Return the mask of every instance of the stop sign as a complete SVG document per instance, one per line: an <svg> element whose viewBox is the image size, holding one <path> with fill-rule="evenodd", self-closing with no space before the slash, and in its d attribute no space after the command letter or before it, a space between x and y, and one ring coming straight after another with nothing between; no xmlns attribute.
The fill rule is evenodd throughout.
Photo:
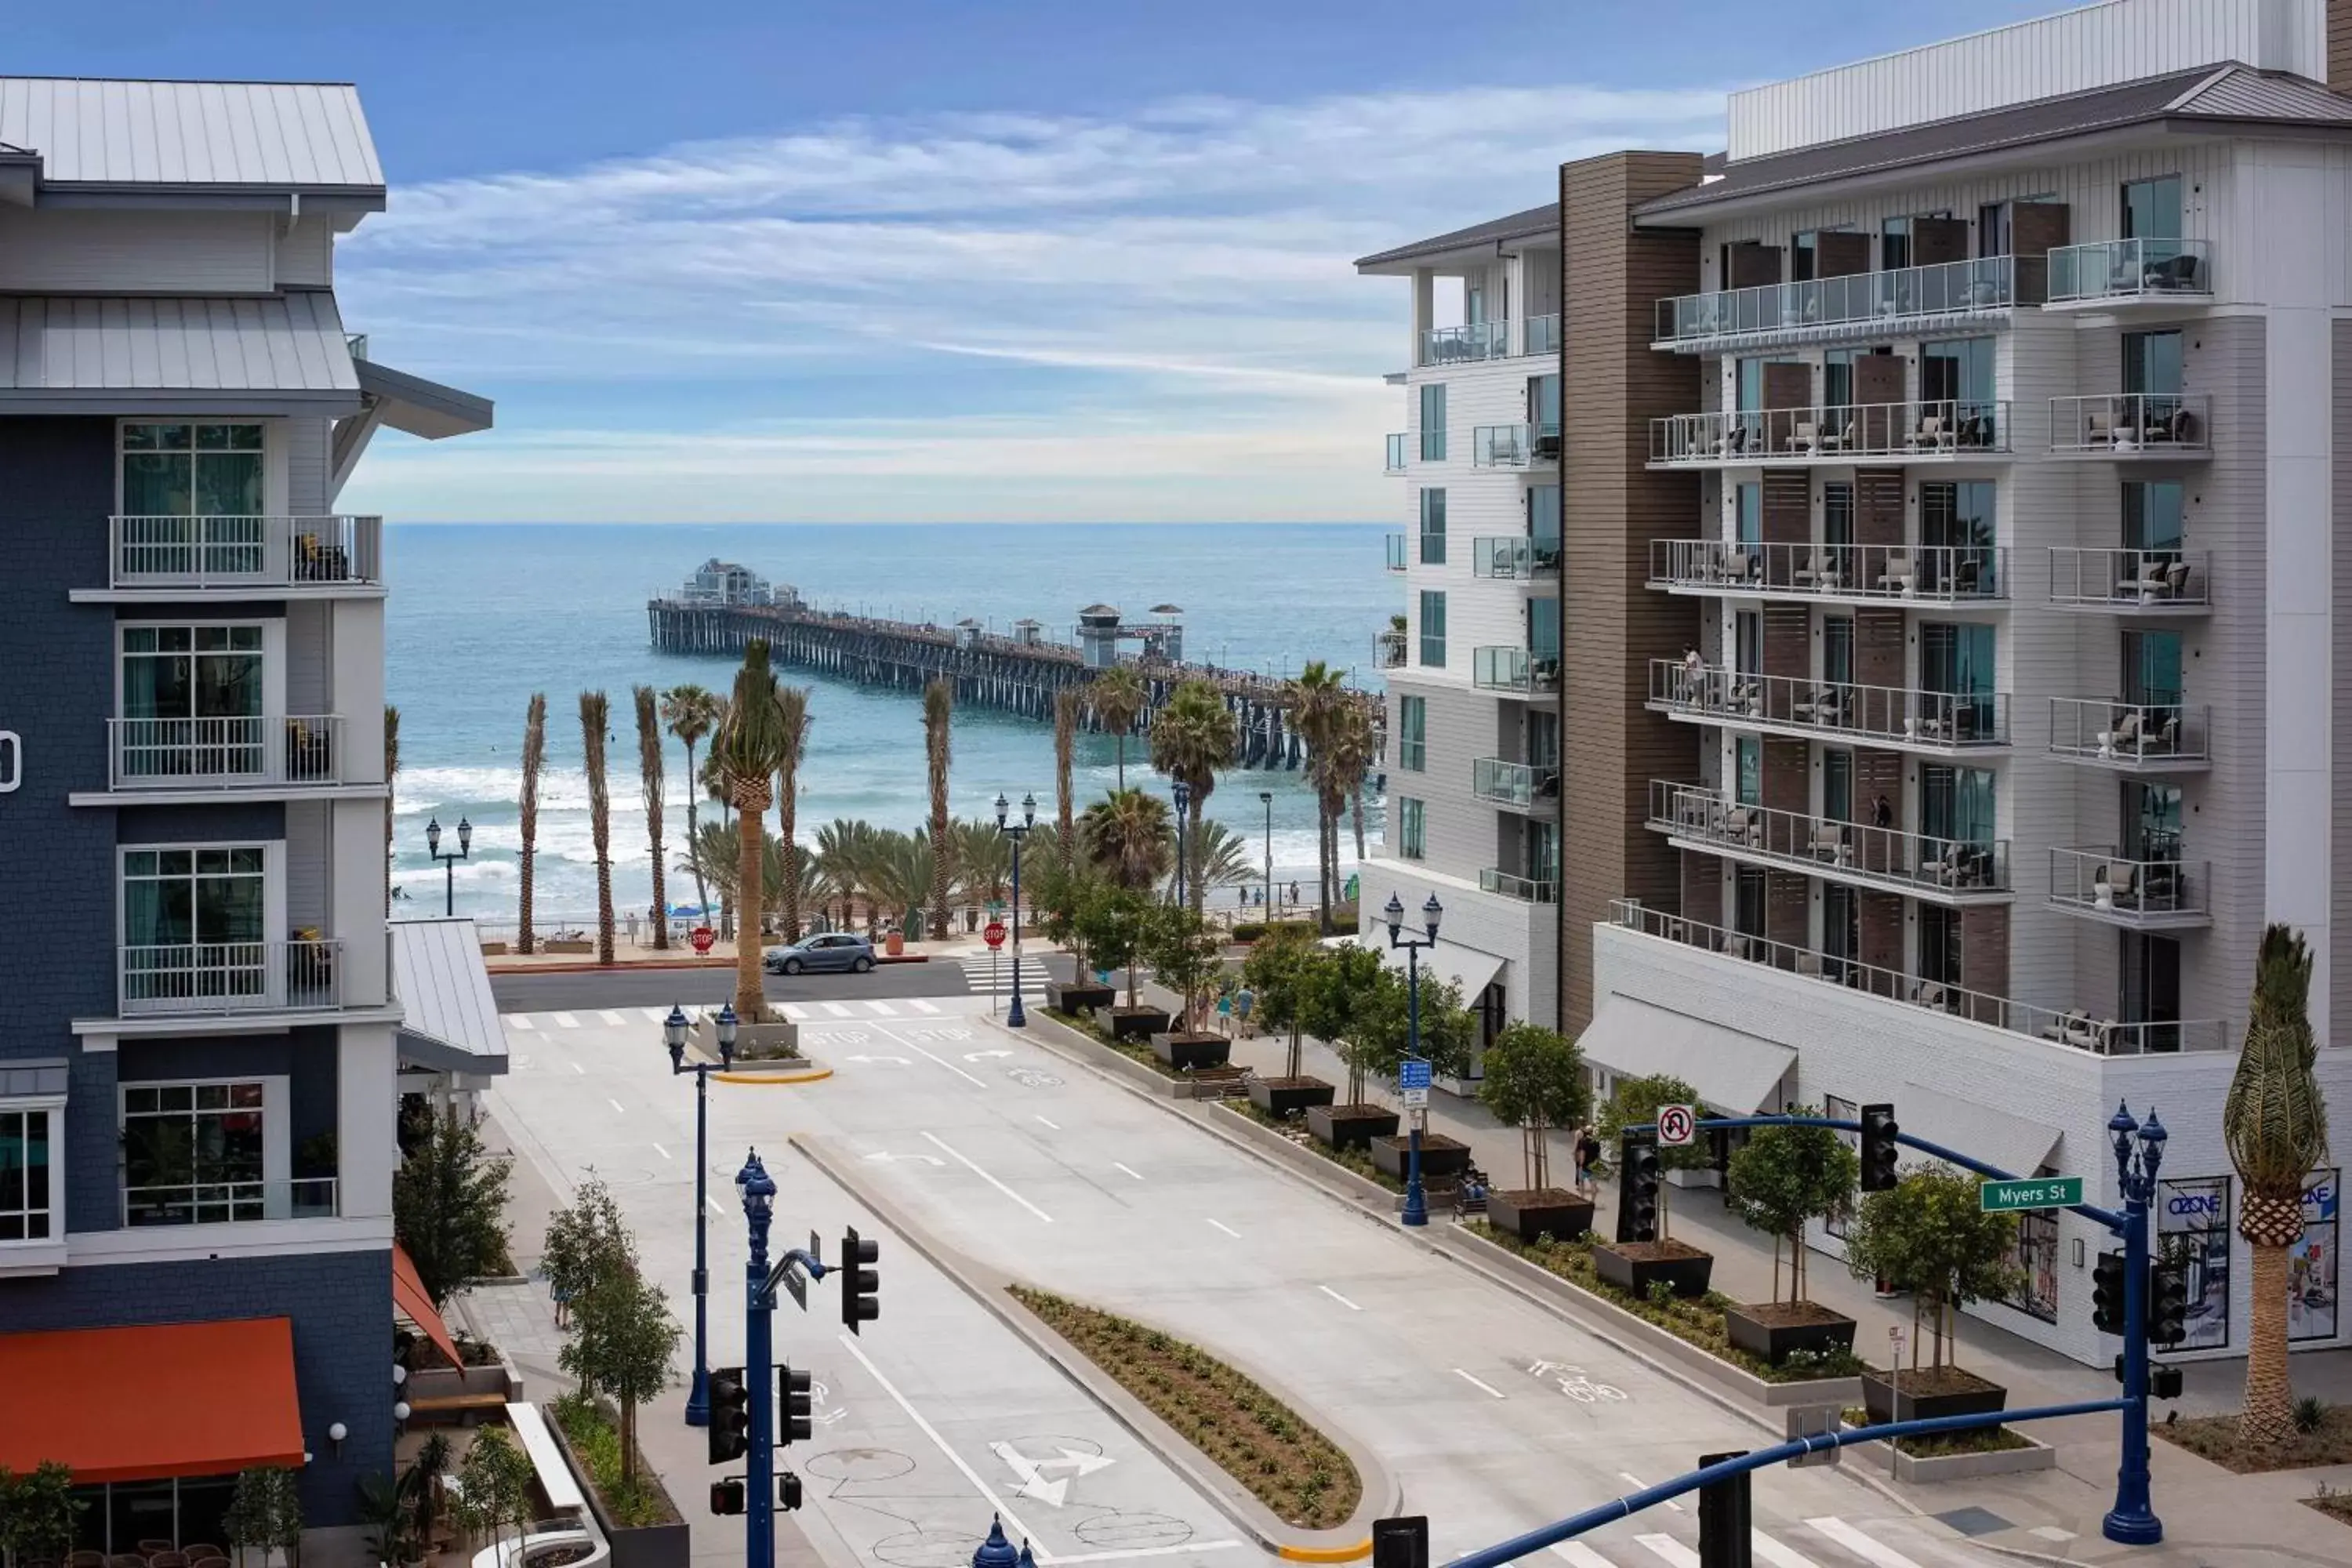
<svg viewBox="0 0 2352 1568"><path fill-rule="evenodd" d="M982 931L983 939L989 948L993 949L1001 948L1006 938L1007 932L1004 923L1000 921L992 921Z"/></svg>
<svg viewBox="0 0 2352 1568"><path fill-rule="evenodd" d="M715 942L715 932L707 925L695 927L689 934L689 941L697 953L709 953Z"/></svg>

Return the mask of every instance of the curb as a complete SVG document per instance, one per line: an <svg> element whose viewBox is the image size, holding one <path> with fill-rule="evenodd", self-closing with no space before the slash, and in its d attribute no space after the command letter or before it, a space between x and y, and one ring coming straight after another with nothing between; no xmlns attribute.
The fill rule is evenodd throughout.
<svg viewBox="0 0 2352 1568"><path fill-rule="evenodd" d="M524 976L540 974L595 973L703 970L734 970L737 966L733 958L691 958L672 960L656 960L604 964L593 962L520 964L503 963L495 959L485 959L486 972L493 976ZM874 956L875 966L929 963L931 953L891 955L877 953Z"/></svg>
<svg viewBox="0 0 2352 1568"><path fill-rule="evenodd" d="M959 1254L931 1237L893 1201L873 1191L834 1157L823 1140L794 1131L787 1135L787 1143L873 1214L998 1321L1027 1343L1265 1552L1278 1558L1302 1563L1336 1563L1364 1560L1372 1553L1370 1521L1402 1511L1403 1489L1375 1453L1318 1415L1316 1422L1356 1467L1362 1487L1358 1509L1340 1531L1307 1532L1323 1539L1286 1542L1274 1532L1291 1528L1060 1335L1013 1301L1003 1288L1016 1281ZM1314 1406L1246 1369L1237 1368L1294 1409L1310 1412Z"/></svg>
<svg viewBox="0 0 2352 1568"><path fill-rule="evenodd" d="M732 1084L746 1084L759 1086L786 1086L821 1081L835 1076L833 1068L817 1065L811 1070L801 1072L723 1071L711 1073L711 1077L718 1081Z"/></svg>

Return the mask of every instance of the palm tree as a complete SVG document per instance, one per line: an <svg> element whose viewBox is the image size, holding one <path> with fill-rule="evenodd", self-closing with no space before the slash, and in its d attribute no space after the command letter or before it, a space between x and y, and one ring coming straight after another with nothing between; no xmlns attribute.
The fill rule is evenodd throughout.
<svg viewBox="0 0 2352 1568"><path fill-rule="evenodd" d="M657 694L653 687L640 684L633 689L640 748L641 787L644 797L646 820L651 848L652 944L656 951L668 949L663 818L665 779L662 731L657 713Z"/></svg>
<svg viewBox="0 0 2352 1568"><path fill-rule="evenodd" d="M1202 889L1255 885L1261 879L1261 868L1250 842L1221 822L1206 819L1189 831L1188 876L1197 879Z"/></svg>
<svg viewBox="0 0 2352 1568"><path fill-rule="evenodd" d="M1286 702L1292 712L1292 725L1307 744L1310 782L1316 783L1318 797L1318 900L1321 930L1328 935L1336 847L1332 816L1345 799L1326 784L1331 774L1330 757L1336 722L1347 705L1341 673L1320 660L1311 660L1289 684Z"/></svg>
<svg viewBox="0 0 2352 1568"><path fill-rule="evenodd" d="M1364 788L1377 757L1377 741L1367 709L1351 701L1335 717L1329 748L1331 781L1352 819L1358 861L1360 866L1366 852L1363 805ZM1336 813L1330 829L1332 839L1332 881L1339 884Z"/></svg>
<svg viewBox="0 0 2352 1568"><path fill-rule="evenodd" d="M1206 800L1214 788L1218 770L1232 766L1239 753L1239 728L1222 693L1209 680L1195 678L1180 682L1155 720L1149 737L1152 766L1183 784L1189 791L1181 844L1188 852L1199 837ZM1189 885L1191 907L1196 915L1202 910L1203 890L1191 875L1189 852L1181 874Z"/></svg>
<svg viewBox="0 0 2352 1568"><path fill-rule="evenodd" d="M614 963L614 929L609 845L609 798L606 773L606 749L609 718L608 700L603 691L582 692L579 704L590 805L592 835L596 867L598 899L597 962L603 965Z"/></svg>
<svg viewBox="0 0 2352 1568"><path fill-rule="evenodd" d="M1077 829L1082 854L1119 886L1133 890L1150 890L1170 870L1173 862L1172 836L1168 806L1163 801L1140 790L1121 789L1089 806L1080 818Z"/></svg>
<svg viewBox="0 0 2352 1568"><path fill-rule="evenodd" d="M661 698L661 719L669 732L682 742L687 753L688 786L687 801L688 841L697 839L697 800L699 780L695 763L696 745L716 728L724 712L720 700L703 687L689 683L670 688ZM709 917L709 896L706 879L698 864L695 874L698 900L705 921Z"/></svg>
<svg viewBox="0 0 2352 1568"><path fill-rule="evenodd" d="M805 752L809 721L808 708L810 693L807 688L786 686L780 690L787 744L782 763L778 770L778 838L781 842L785 871L782 885L782 926L787 942L796 941L802 930L803 874L796 837L797 773Z"/></svg>
<svg viewBox="0 0 2352 1568"><path fill-rule="evenodd" d="M935 941L944 941L948 934L948 895L952 856L950 837L949 773L951 757L952 687L947 680L935 679L924 689L923 708L930 803L929 842L933 882L928 892L929 936Z"/></svg>
<svg viewBox="0 0 2352 1568"><path fill-rule="evenodd" d="M2315 1047L2306 1008L2313 961L2303 935L2274 922L2261 940L2246 1037L2223 1110L2224 1140L2243 1185L2237 1228L2252 1248L2252 1317L2241 1439L2252 1448L2269 1448L2282 1442L2292 1430L2292 1396L2287 1352L2289 1287L2286 1251L2303 1234L2302 1204L2306 1173L2327 1161L2326 1115L2314 1071Z"/></svg>
<svg viewBox="0 0 2352 1568"><path fill-rule="evenodd" d="M535 951L536 937L534 921L536 838L540 784L545 760L546 698L544 692L535 692L528 704L521 760L522 774L519 805L520 845L519 861L519 952L529 955Z"/></svg>
<svg viewBox="0 0 2352 1568"><path fill-rule="evenodd" d="M1068 845L1074 838L1074 795L1073 774L1076 735L1084 700L1082 692L1075 687L1063 687L1055 691L1054 708L1055 744L1059 843Z"/></svg>
<svg viewBox="0 0 2352 1568"><path fill-rule="evenodd" d="M743 663L737 673L726 715L712 742L713 756L720 758L736 811L740 845L736 1012L742 1020L754 1023L766 1017L761 945L764 890L761 876L764 815L772 799L774 776L782 765L788 744L781 686L770 662L770 646L765 638L749 639Z"/></svg>
<svg viewBox="0 0 2352 1568"><path fill-rule="evenodd" d="M1130 666L1118 666L1096 679L1087 689L1099 722L1116 736L1118 747L1118 789L1124 791L1125 742L1136 721L1149 704L1149 692L1139 674Z"/></svg>
<svg viewBox="0 0 2352 1568"><path fill-rule="evenodd" d="M886 828L874 830L868 843L869 916L877 911L903 927L909 916L932 897L938 864L927 826L919 825L912 834Z"/></svg>
<svg viewBox="0 0 2352 1568"><path fill-rule="evenodd" d="M830 885L842 900L840 929L851 928L855 903L866 902L869 927L874 923L870 895L877 835L872 826L859 819L839 818L820 827L817 837L817 861Z"/></svg>
<svg viewBox="0 0 2352 1568"><path fill-rule="evenodd" d="M986 905L1007 898L1011 862L1011 840L992 817L976 817L956 824L952 836L954 867L958 888L957 898L966 905Z"/></svg>
<svg viewBox="0 0 2352 1568"><path fill-rule="evenodd" d="M390 907L392 888L391 879L394 858L394 805L393 786L399 768L399 744L400 713L396 705L385 704L383 716L384 771L387 789L384 809L384 825L386 893L386 910Z"/></svg>

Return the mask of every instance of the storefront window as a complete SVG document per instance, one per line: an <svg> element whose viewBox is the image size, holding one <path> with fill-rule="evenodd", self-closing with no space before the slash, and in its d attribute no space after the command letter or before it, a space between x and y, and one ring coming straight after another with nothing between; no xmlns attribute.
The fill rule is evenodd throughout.
<svg viewBox="0 0 2352 1568"><path fill-rule="evenodd" d="M2057 1320L2059 1224L2055 1210L2020 1213L2014 1263L2019 1271L2019 1290L2008 1300L2010 1305L2033 1317L2053 1324Z"/></svg>
<svg viewBox="0 0 2352 1568"><path fill-rule="evenodd" d="M1859 1121L1859 1108L1856 1102L1832 1095L1825 1097L1822 1115L1830 1120ZM1847 1235L1850 1210L1842 1205L1829 1213L1823 1219L1823 1229L1828 1236L1843 1240ZM1851 1147L1859 1148L1859 1134L1841 1131L1838 1136Z"/></svg>
<svg viewBox="0 0 2352 1568"><path fill-rule="evenodd" d="M2189 1266L2187 1337L2178 1350L2225 1349L2231 1342L2230 1321L2231 1177L2212 1177L2159 1183L2158 1226L2160 1256L2184 1255Z"/></svg>
<svg viewBox="0 0 2352 1568"><path fill-rule="evenodd" d="M2329 1169L2313 1173L2305 1181L2302 1202L2304 1233L2288 1251L2289 1304L2289 1337L2291 1341L2330 1340L2337 1335L2337 1305L2338 1170Z"/></svg>

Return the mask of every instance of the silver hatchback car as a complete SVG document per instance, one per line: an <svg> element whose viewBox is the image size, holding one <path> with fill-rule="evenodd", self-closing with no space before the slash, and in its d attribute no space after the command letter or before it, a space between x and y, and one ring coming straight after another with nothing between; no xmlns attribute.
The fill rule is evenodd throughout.
<svg viewBox="0 0 2352 1568"><path fill-rule="evenodd" d="M794 943L768 951L763 959L764 969L771 973L794 975L801 973L844 971L866 973L875 966L874 948L866 938L849 932L826 932L811 935Z"/></svg>

